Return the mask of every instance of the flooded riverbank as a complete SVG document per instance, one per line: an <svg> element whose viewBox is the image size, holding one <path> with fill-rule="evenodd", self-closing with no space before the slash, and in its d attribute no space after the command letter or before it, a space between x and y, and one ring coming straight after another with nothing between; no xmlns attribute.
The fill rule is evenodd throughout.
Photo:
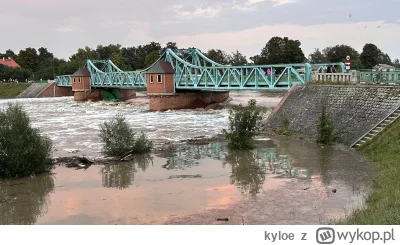
<svg viewBox="0 0 400 245"><path fill-rule="evenodd" d="M265 141L259 141L255 150L235 152L229 151L223 142L215 142L208 145L192 146L169 156L153 155L149 158L140 158L133 162L108 165L94 165L85 170L77 170L59 166L54 170L54 174L44 174L36 177L0 182L0 224L218 224L217 218L229 218L228 224L317 224L326 222L330 219L340 218L351 208L362 205L364 196L368 193L373 171L371 165L352 150L339 147L320 148L313 143L284 138Z"/></svg>
<svg viewBox="0 0 400 245"><path fill-rule="evenodd" d="M343 217L347 210L363 205L363 198L368 193L374 170L371 164L363 159L357 152L343 146L322 147L312 142L283 137L258 139L256 149L252 151L229 151L222 140L204 145L178 145L178 150L156 153L127 162L91 166L87 169L78 170L61 165L56 167L51 174L43 174L38 176L8 181L0 180L0 224L314 224L325 223L330 219ZM192 110L160 112L148 112L144 103L74 103L71 98L50 99L29 99L19 100L32 118L32 123L52 138L54 145L54 156L77 156L101 157L101 146L98 135L99 124L117 113L123 114L137 131L143 131L155 142L177 142L198 136L212 137L228 126L228 110ZM0 101L0 107L5 106L8 101ZM229 219L220 222L216 219Z"/></svg>

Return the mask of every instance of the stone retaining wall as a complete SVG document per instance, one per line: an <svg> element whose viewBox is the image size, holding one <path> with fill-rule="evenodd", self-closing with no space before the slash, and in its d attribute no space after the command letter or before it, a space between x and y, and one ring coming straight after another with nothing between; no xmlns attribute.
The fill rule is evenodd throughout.
<svg viewBox="0 0 400 245"><path fill-rule="evenodd" d="M351 145L392 112L400 106L400 88L385 86L327 86L303 85L301 86L296 86L290 93L278 110L271 114L267 121L268 127L271 129L282 127L282 122L285 117L290 120L290 130L295 133L305 134L313 137L317 137L317 125L323 102L326 101L328 111L333 121L335 129L335 133L338 137L338 141L346 145Z"/></svg>

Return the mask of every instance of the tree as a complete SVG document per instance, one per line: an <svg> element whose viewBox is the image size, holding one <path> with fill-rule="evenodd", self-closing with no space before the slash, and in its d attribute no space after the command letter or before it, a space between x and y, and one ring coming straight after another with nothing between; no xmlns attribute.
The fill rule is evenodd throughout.
<svg viewBox="0 0 400 245"><path fill-rule="evenodd" d="M394 60L393 64L396 68L400 68L400 62L398 58L397 58L395 59Z"/></svg>
<svg viewBox="0 0 400 245"><path fill-rule="evenodd" d="M9 104L7 109L0 110L0 178L18 178L48 172L53 168L54 163L51 157L52 149L52 143L50 139L42 134L39 129L31 126L31 121L28 115L19 104Z"/></svg>
<svg viewBox="0 0 400 245"><path fill-rule="evenodd" d="M107 46L98 45L96 49L96 53L97 53L100 59L105 60L111 59L111 57L115 54L116 54L120 53L121 47L120 43L115 45L111 44Z"/></svg>
<svg viewBox="0 0 400 245"><path fill-rule="evenodd" d="M327 47L323 50L323 54L328 58L326 59L330 62L345 62L347 56L350 56L352 61L353 60L359 59L359 54L355 49L350 46L346 45L337 45L333 47Z"/></svg>
<svg viewBox="0 0 400 245"><path fill-rule="evenodd" d="M262 49L260 57L258 61L261 64L280 64L297 63L301 63L305 61L305 57L303 52L301 48L301 42L298 40L292 40L286 37L283 38L279 37L272 37L268 42L264 48Z"/></svg>
<svg viewBox="0 0 400 245"><path fill-rule="evenodd" d="M362 64L364 68L368 69L372 69L374 66L379 64L381 57L381 51L376 45L369 43L368 43L364 45L363 50L360 56L360 59Z"/></svg>
<svg viewBox="0 0 400 245"><path fill-rule="evenodd" d="M174 50L178 49L178 47L176 43L177 42L168 42L167 44L166 42L166 47L165 47L161 50L161 54L163 54L168 48Z"/></svg>
<svg viewBox="0 0 400 245"><path fill-rule="evenodd" d="M314 52L310 54L308 58L308 62L316 64L314 63L323 63L327 62L327 59L325 55L317 48L316 48Z"/></svg>
<svg viewBox="0 0 400 245"><path fill-rule="evenodd" d="M235 66L237 66L246 65L248 63L246 58L243 54L238 51L234 52L229 56L228 64Z"/></svg>
<svg viewBox="0 0 400 245"><path fill-rule="evenodd" d="M148 54L145 58L145 67L149 67L150 66L159 59L160 56L158 51L153 51L152 53Z"/></svg>
<svg viewBox="0 0 400 245"><path fill-rule="evenodd" d="M390 56L388 54L381 52L379 62L381 63L379 64L384 64L393 65L393 61L392 63Z"/></svg>
<svg viewBox="0 0 400 245"><path fill-rule="evenodd" d="M216 62L217 63L225 65L229 63L229 57L227 53L219 49L210 49L206 54L207 57L212 60Z"/></svg>
<svg viewBox="0 0 400 245"><path fill-rule="evenodd" d="M161 46L160 44L155 42L152 42L148 44L143 46L140 45L137 47L135 52L137 57L138 63L138 67L135 69L140 68L147 68L149 63L153 64L148 60L154 60L149 58L152 56L150 55L151 53L154 59L156 52L158 57L161 51ZM146 59L147 57L147 61L146 63Z"/></svg>
<svg viewBox="0 0 400 245"><path fill-rule="evenodd" d="M9 66L0 65L0 81L7 81L11 79L12 80L24 81L29 78L31 74L30 71L23 69L19 67L13 68L7 67Z"/></svg>
<svg viewBox="0 0 400 245"><path fill-rule="evenodd" d="M359 59L360 59L360 55L359 54L355 49L350 46L346 45L337 45L333 47L327 47L323 49L323 53L327 58L328 62L345 62L347 56L350 56L351 60L351 65L352 69L361 69L362 65Z"/></svg>
<svg viewBox="0 0 400 245"><path fill-rule="evenodd" d="M25 50L21 50L16 58L16 62L23 68L29 70L33 72L37 71L39 63L38 56L36 49L32 48L26 48Z"/></svg>
<svg viewBox="0 0 400 245"><path fill-rule="evenodd" d="M262 112L260 108L256 104L256 100L252 99L248 103L246 107L239 106L229 111L229 126L228 130L224 129L222 131L228 141L228 146L230 149L243 150L252 149L254 148L253 137L259 134L262 127Z"/></svg>
<svg viewBox="0 0 400 245"><path fill-rule="evenodd" d="M253 56L249 58L252 62L253 65L259 65L260 63L260 59L261 59L260 55L257 55Z"/></svg>
<svg viewBox="0 0 400 245"><path fill-rule="evenodd" d="M135 47L129 47L127 48L122 48L121 51L123 61L127 68L127 70L135 70L141 67L140 64L140 60L137 55L137 48Z"/></svg>
<svg viewBox="0 0 400 245"><path fill-rule="evenodd" d="M87 46L84 48L79 48L76 54L75 54L70 57L70 61L75 63L76 65L77 63L77 67L74 72L80 67L83 67L88 59L95 60L101 59L100 58L96 51Z"/></svg>
<svg viewBox="0 0 400 245"><path fill-rule="evenodd" d="M114 52L110 58L115 65L122 70L127 70L127 66L125 65L124 61L121 50L120 52L115 53Z"/></svg>
<svg viewBox="0 0 400 245"><path fill-rule="evenodd" d="M123 157L126 153L135 154L141 154L150 153L153 145L152 141L147 139L144 134L136 138L136 134L130 126L125 117L118 114L110 120L105 122L101 125L100 136L102 143L104 143L103 150L106 156L119 157Z"/></svg>
<svg viewBox="0 0 400 245"><path fill-rule="evenodd" d="M13 59L15 59L16 55L11 49L7 49L9 50L6 50L6 52L4 56L7 58L9 58L9 57Z"/></svg>
<svg viewBox="0 0 400 245"><path fill-rule="evenodd" d="M39 53L38 57L39 59L39 61L50 60L54 58L54 55L45 48L42 47L38 49Z"/></svg>

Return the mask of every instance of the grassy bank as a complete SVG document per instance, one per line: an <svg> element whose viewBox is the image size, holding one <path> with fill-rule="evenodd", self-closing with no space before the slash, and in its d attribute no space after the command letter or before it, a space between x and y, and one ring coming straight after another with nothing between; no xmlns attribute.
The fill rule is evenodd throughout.
<svg viewBox="0 0 400 245"><path fill-rule="evenodd" d="M374 183L372 193L368 198L366 202L367 205L365 209L358 210L342 221L338 224L342 224L373 225L400 225L400 139L400 118L396 122L391 125L383 132L373 140L367 143L360 148L360 152L370 160L377 164L378 175Z"/></svg>
<svg viewBox="0 0 400 245"><path fill-rule="evenodd" d="M14 98L20 94L23 91L31 85L27 83L10 83L8 84L0 84L0 99L7 99Z"/></svg>

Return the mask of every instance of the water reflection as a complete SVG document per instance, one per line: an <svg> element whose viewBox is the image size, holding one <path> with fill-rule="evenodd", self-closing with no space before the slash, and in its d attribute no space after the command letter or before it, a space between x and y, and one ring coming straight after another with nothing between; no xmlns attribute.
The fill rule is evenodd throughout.
<svg viewBox="0 0 400 245"><path fill-rule="evenodd" d="M43 174L35 177L15 180L3 181L0 182L0 225L30 225L35 223L39 217L47 213L47 208L49 204L48 195L54 191L54 179L52 175L48 174Z"/></svg>
<svg viewBox="0 0 400 245"><path fill-rule="evenodd" d="M332 162L333 156L333 149L332 147L328 147L326 148L319 148L317 149L319 158L319 160L321 175L322 182L326 185L329 185L331 182L332 178L329 172L333 168L332 164L334 163Z"/></svg>
<svg viewBox="0 0 400 245"><path fill-rule="evenodd" d="M248 193L254 195L259 193L265 180L266 170L266 166L264 162L257 157L257 153L250 151L228 151L223 161L223 165L230 164L232 173L230 177L231 183L238 186L242 193Z"/></svg>
<svg viewBox="0 0 400 245"><path fill-rule="evenodd" d="M100 172L102 176L102 183L103 187L109 188L113 188L124 189L132 185L138 167L144 172L149 167L150 163L153 163L153 157L150 155L140 155L135 157L128 162L124 162L119 164L110 165L106 165L101 168Z"/></svg>
<svg viewBox="0 0 400 245"><path fill-rule="evenodd" d="M225 145L221 142L216 142L206 145L197 145L191 146L183 150L174 153L169 157L167 159L167 163L163 167L170 170L183 169L189 168L194 166L198 166L200 164L200 160L206 158L210 158L220 160L223 156L225 149Z"/></svg>
<svg viewBox="0 0 400 245"><path fill-rule="evenodd" d="M311 168L305 169L292 166L292 162L287 155L280 155L278 149L262 146L250 151L233 151L228 149L225 143L220 142L216 142L206 145L195 145L173 154L170 158L169 156L167 162L163 167L170 170L177 169L184 169L200 165L201 159L210 158L217 160L222 160L223 166L228 165L231 167L231 184L235 184L244 193L255 194L259 193L265 180L267 174L273 174L280 178L301 178L311 181L312 172Z"/></svg>
<svg viewBox="0 0 400 245"><path fill-rule="evenodd" d="M273 174L277 174L279 178L292 178L305 179L311 181L312 172L312 168L304 168L294 167L290 158L286 155L280 155L277 149L271 149L265 154L266 158L266 162L267 168L269 173Z"/></svg>

